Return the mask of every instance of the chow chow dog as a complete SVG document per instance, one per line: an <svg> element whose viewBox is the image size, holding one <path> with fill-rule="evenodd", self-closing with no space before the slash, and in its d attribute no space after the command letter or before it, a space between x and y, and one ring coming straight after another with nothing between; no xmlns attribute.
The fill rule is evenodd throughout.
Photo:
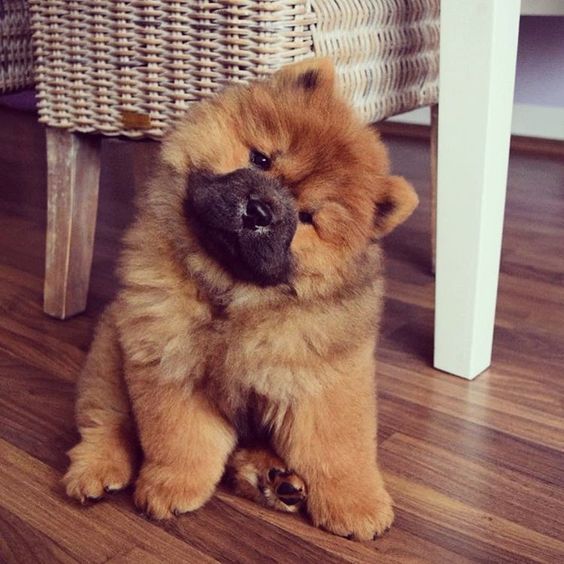
<svg viewBox="0 0 564 564"><path fill-rule="evenodd" d="M78 387L76 415L81 441L69 453L71 464L64 481L68 495L80 500L95 499L134 482L134 503L149 516L160 519L196 510L208 501L225 473L238 493L279 509L292 510L302 503L314 524L338 535L365 541L379 535L393 523L393 508L376 461L375 349L383 294L381 238L410 216L418 201L413 188L401 177L391 176L386 149L373 128L362 123L339 95L332 63L325 59L310 59L285 67L267 79L225 89L220 95L194 105L164 140L153 177L139 199L137 218L125 236L119 267L121 289L100 320Z"/></svg>

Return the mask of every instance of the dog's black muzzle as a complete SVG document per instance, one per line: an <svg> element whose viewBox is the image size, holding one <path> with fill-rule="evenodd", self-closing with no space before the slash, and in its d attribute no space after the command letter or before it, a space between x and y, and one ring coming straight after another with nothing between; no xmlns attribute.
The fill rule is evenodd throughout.
<svg viewBox="0 0 564 564"><path fill-rule="evenodd" d="M205 171L194 171L189 175L184 209L187 219L197 235L202 246L225 268L238 278L264 286L289 282L292 271L292 260L290 245L297 226L297 212L292 195L280 182L259 171L244 168L224 175L218 175Z"/></svg>

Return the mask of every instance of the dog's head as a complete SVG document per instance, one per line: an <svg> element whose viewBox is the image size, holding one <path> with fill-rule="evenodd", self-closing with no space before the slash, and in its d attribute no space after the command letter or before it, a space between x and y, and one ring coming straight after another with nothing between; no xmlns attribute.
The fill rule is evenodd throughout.
<svg viewBox="0 0 564 564"><path fill-rule="evenodd" d="M409 216L417 204L417 195L404 179L390 175L387 153L375 129L361 123L336 91L333 66L327 59L312 59L285 67L266 80L226 89L221 95L195 106L163 143L162 158L166 172L154 185L149 200L158 211L163 224L169 223L172 237L191 262L191 267L207 277L210 284L245 283L260 286L292 285L319 289L339 284L362 261L367 249Z"/></svg>

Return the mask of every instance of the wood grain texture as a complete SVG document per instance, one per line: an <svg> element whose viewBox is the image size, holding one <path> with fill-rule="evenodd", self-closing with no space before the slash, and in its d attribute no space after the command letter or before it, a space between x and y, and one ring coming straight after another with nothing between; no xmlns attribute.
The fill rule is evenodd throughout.
<svg viewBox="0 0 564 564"><path fill-rule="evenodd" d="M45 267L44 312L63 320L85 310L89 284L97 212L98 190L100 171L100 137L71 133L65 130L46 127L48 168L47 181L48 187L46 260Z"/></svg>
<svg viewBox="0 0 564 564"><path fill-rule="evenodd" d="M121 233L131 217L131 197L156 147L108 140L102 148L99 225L97 229L89 305L84 314L62 322L43 315L42 294L45 229L44 147L34 116L0 109L0 165L0 432L0 562L8 562L250 562L564 562L564 258L560 250L564 235L564 164L556 160L517 154L511 158L493 366L472 383L440 373L431 367L433 324L433 277L431 273L429 147L425 140L389 140L394 169L412 181L421 195L421 206L409 221L385 240L388 276L384 322L378 355L380 461L396 504L397 520L390 533L376 542L354 543L313 528L301 517L276 513L220 490L203 510L163 524L147 521L133 507L130 489L95 505L81 506L66 499L58 482L68 462L64 452L77 441L73 420L74 382L88 348L96 318L115 291L114 267ZM16 143L11 138L12 131L20 132Z"/></svg>

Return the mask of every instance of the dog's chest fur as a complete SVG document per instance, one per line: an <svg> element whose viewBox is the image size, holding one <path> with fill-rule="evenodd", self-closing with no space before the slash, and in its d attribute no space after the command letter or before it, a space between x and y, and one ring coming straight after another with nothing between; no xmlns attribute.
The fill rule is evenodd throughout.
<svg viewBox="0 0 564 564"><path fill-rule="evenodd" d="M324 331L316 314L290 307L273 310L232 312L212 322L210 336L213 340L213 345L208 352L207 369L209 381L232 394L237 389L244 395L255 393L278 402L290 401L294 396L315 393L321 383L316 377L339 345L332 334Z"/></svg>
<svg viewBox="0 0 564 564"><path fill-rule="evenodd" d="M375 285L362 294L307 307L302 303L290 303L273 307L251 308L226 307L222 314L210 322L210 346L207 352L207 372L205 378L209 385L214 387L214 395L226 394L232 403L246 405L250 394L265 398L279 405L289 404L298 399L319 393L331 378L339 377L336 360L354 353L355 347L369 339L375 340L380 307L380 284Z"/></svg>
<svg viewBox="0 0 564 564"><path fill-rule="evenodd" d="M120 331L120 340L126 354L134 362L159 365L159 379L186 380L186 385L206 388L211 397L235 418L241 409L246 409L251 395L263 398L273 405L285 406L305 397L320 393L331 379L347 377L339 372L339 360L354 354L355 348L369 340L375 341L382 293L381 281L379 277L329 299L309 303L294 297L266 300L257 292L228 296L221 300L213 300L198 289L195 281L176 277L164 278L160 270L160 278L151 278L151 284L161 283L160 287L139 293L135 286L125 289L120 299L120 311L117 319Z"/></svg>

